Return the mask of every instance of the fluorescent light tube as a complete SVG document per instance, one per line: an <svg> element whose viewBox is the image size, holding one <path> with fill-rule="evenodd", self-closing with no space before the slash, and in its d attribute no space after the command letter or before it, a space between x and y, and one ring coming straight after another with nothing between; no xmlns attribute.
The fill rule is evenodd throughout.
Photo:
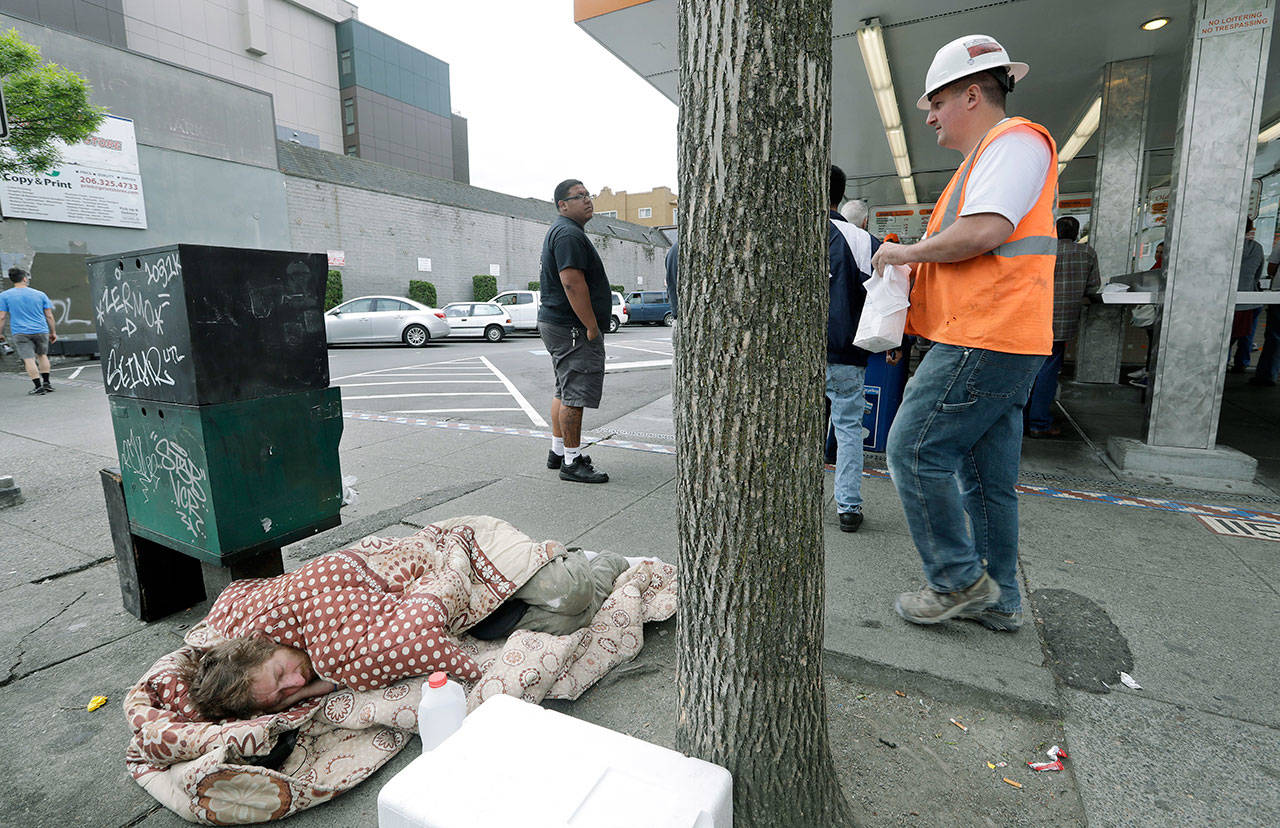
<svg viewBox="0 0 1280 828"><path fill-rule="evenodd" d="M1096 131L1099 125L1102 100L1100 95L1093 102L1068 139L1059 149L1058 157L1059 163L1058 170L1060 174L1068 162L1074 158Z"/></svg>
<svg viewBox="0 0 1280 828"><path fill-rule="evenodd" d="M857 32L858 43L872 90L903 192L905 203L918 204L911 169L910 160L880 24L878 18L870 18Z"/></svg>

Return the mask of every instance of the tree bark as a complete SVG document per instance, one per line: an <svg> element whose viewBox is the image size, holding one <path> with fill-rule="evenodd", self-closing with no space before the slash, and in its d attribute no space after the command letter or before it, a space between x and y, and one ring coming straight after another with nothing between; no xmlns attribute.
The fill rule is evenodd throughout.
<svg viewBox="0 0 1280 828"><path fill-rule="evenodd" d="M728 768L733 773L736 826L849 825L855 821L837 782L829 749L822 672L824 554L821 526L823 407L828 266L826 204L829 171L831 0L679 0L680 72L679 176L680 194L679 309L675 370L681 599L678 614L679 749Z"/></svg>

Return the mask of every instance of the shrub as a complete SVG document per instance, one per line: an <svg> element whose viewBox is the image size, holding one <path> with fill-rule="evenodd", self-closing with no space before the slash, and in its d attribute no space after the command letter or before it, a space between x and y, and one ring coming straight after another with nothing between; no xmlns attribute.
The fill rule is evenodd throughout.
<svg viewBox="0 0 1280 828"><path fill-rule="evenodd" d="M527 282L527 289L534 291L540 291L540 280L535 280Z"/></svg>
<svg viewBox="0 0 1280 828"><path fill-rule="evenodd" d="M623 285L619 284L611 284L610 289L620 294L625 294L626 290Z"/></svg>
<svg viewBox="0 0 1280 828"><path fill-rule="evenodd" d="M324 301L324 310L327 311L342 303L343 297L342 275L339 270L329 269L327 277Z"/></svg>
<svg viewBox="0 0 1280 828"><path fill-rule="evenodd" d="M408 298L419 303L432 307L437 307L437 293L435 285L429 281L415 280L410 280L409 285Z"/></svg>
<svg viewBox="0 0 1280 828"><path fill-rule="evenodd" d="M491 300L497 293L497 282L496 277L488 274L478 274L473 277L473 301L485 302Z"/></svg>

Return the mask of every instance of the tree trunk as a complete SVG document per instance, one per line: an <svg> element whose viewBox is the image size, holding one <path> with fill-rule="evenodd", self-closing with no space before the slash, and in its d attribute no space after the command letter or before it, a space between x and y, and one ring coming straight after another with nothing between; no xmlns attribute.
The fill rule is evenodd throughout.
<svg viewBox="0 0 1280 828"><path fill-rule="evenodd" d="M727 767L733 774L735 822L738 826L847 825L855 822L833 772L822 675L824 553L821 526L822 471L821 458L828 269L826 204L829 163L831 1L827 0L679 0L681 106L679 132L680 235L679 320L675 366L681 596L678 618L679 749Z"/></svg>

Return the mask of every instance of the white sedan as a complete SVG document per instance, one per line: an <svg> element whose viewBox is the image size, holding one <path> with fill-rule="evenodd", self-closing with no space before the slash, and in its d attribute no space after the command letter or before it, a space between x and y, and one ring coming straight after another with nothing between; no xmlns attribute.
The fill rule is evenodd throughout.
<svg viewBox="0 0 1280 828"><path fill-rule="evenodd" d="M367 296L350 300L325 313L326 340L328 345L371 342L402 342L412 347L422 347L432 340L448 337L452 330L443 312L402 297L384 296Z"/></svg>
<svg viewBox="0 0 1280 828"><path fill-rule="evenodd" d="M490 342L500 342L508 333L512 333L515 329L512 318L503 307L493 302L457 302L446 305L442 309L455 336L482 336Z"/></svg>

